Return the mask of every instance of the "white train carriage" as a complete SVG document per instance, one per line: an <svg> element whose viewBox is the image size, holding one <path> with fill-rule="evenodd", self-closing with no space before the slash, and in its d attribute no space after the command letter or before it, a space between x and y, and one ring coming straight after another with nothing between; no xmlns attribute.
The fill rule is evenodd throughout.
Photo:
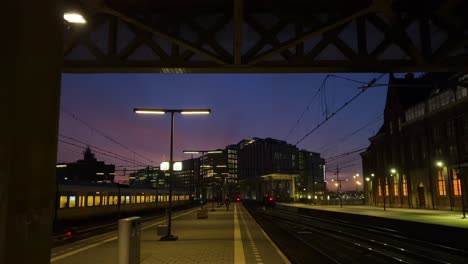
<svg viewBox="0 0 468 264"><path fill-rule="evenodd" d="M59 185L59 189L57 203L57 220L76 220L99 216L103 216L121 213L127 213L149 211L158 208L164 208L168 206L169 196L167 190L162 190L139 188L131 188L109 184L98 184L94 185ZM188 193L176 190L173 194L172 198L173 202L173 207L185 205L188 205L190 201Z"/></svg>

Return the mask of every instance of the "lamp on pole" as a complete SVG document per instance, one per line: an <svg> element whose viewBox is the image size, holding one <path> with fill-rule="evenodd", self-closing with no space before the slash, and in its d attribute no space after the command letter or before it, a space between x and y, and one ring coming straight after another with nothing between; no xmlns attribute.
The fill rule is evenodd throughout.
<svg viewBox="0 0 468 264"><path fill-rule="evenodd" d="M395 168L391 168L390 171L390 175L392 178L392 182L390 183L389 181L389 185L392 184L393 184L394 180L393 176L395 175L396 177L397 171ZM389 204L391 208L392 207L393 197L393 195L389 187L390 196L390 200Z"/></svg>
<svg viewBox="0 0 468 264"><path fill-rule="evenodd" d="M163 241L174 241L179 238L171 233L172 225L172 189L174 181L173 173L174 169L173 154L173 149L174 127L174 113L179 113L183 115L193 115L210 114L212 110L208 109L163 109L141 108L134 108L133 111L138 114L163 115L167 113L171 113L171 125L170 148L169 175L170 176L169 185L169 193L168 216L168 225L167 234L160 239Z"/></svg>
<svg viewBox="0 0 468 264"><path fill-rule="evenodd" d="M183 150L183 153L188 154L192 154L190 155L197 154L201 154L201 160L202 158L201 166L202 170L201 177L201 189L202 201L201 208L203 209L205 198L206 200L206 193L204 183L204 156L207 154L222 154L223 152L223 150L218 150L220 149L216 150Z"/></svg>

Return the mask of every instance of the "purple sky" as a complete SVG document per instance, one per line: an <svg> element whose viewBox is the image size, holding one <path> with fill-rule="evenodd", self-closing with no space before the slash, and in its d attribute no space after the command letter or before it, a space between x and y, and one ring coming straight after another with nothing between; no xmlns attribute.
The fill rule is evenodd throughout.
<svg viewBox="0 0 468 264"><path fill-rule="evenodd" d="M216 149L254 137L284 139L321 84L326 74L199 74L195 75L153 74L64 74L62 78L61 107L75 115L132 150L148 157L158 163L165 157L169 158L170 115L160 116L145 116L137 115L132 112L132 107L175 108L212 108L212 114L207 116L186 116L176 115L175 127L174 155L176 160L187 159L188 155L182 153L182 149ZM342 143L331 145L336 141L379 117L383 112L386 87L371 88L340 113L302 142L298 147L312 151L320 152L330 147L321 157L329 157L368 145L368 137L378 130L382 121L377 122ZM120 155L143 162L148 162L113 143L61 111L60 124L60 133L64 135L113 152ZM335 78L329 78L325 86L325 95L329 114L358 92L358 84ZM294 144L321 121L325 118L322 102L324 98L323 94L316 97L311 106L287 141ZM81 157L82 149L60 143L58 153L58 161L74 161ZM342 176L351 179L356 172L362 175L361 160L356 160L343 165L360 164L357 166L343 169ZM356 79L366 82L380 74L340 74L340 76ZM113 164L132 166L128 163L97 154L97 158ZM355 159L360 156L354 155L339 160L343 162ZM350 182L343 186L346 189L354 189L354 183ZM378 83L386 83L389 76L385 76ZM332 162L328 165L336 166L336 162ZM328 173L327 177L333 177L333 173Z"/></svg>

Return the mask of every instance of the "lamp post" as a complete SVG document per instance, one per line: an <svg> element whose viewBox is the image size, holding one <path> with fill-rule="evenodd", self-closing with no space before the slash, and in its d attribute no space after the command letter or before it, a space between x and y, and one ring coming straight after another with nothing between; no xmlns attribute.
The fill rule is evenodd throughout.
<svg viewBox="0 0 468 264"><path fill-rule="evenodd" d="M212 110L208 109L162 109L140 108L134 108L133 111L138 114L163 115L167 113L171 113L171 125L170 148L169 175L170 176L169 185L169 193L168 216L168 225L167 234L160 239L163 241L174 241L179 238L171 234L172 228L172 189L174 181L173 173L174 169L173 156L173 149L174 127L174 114L179 113L183 115L189 115L210 114Z"/></svg>
<svg viewBox="0 0 468 264"><path fill-rule="evenodd" d="M392 178L392 182L391 182L393 185L394 180L393 176L397 174L397 170L395 168L391 168L390 171L390 175ZM391 191L390 192L390 187L389 185L390 199L390 207L392 207L393 197L393 195ZM389 184L390 186L390 181ZM392 189L394 189L393 187Z"/></svg>
<svg viewBox="0 0 468 264"><path fill-rule="evenodd" d="M201 166L202 170L201 181L201 189L202 201L201 208L203 209L205 198L206 200L206 192L204 186L204 158L205 154L222 154L223 152L224 151L217 149L219 150L183 150L183 153L188 154L192 154L190 155L197 154L201 154L201 160L202 158Z"/></svg>

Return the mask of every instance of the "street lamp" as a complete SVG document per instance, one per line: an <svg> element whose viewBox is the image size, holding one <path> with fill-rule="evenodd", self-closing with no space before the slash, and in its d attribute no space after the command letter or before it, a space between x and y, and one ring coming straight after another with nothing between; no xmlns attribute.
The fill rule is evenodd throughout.
<svg viewBox="0 0 468 264"><path fill-rule="evenodd" d="M224 153L223 150L222 150L216 149L218 150L183 150L183 153L188 154L201 154L202 162L201 166L202 170L201 185L202 193L202 197L203 203L202 201L201 208L203 209L205 198L206 200L206 196L204 184L204 166L205 168L204 161L204 156L207 154L220 154ZM212 211L215 211L213 205ZM214 206L214 201L213 200L213 204Z"/></svg>
<svg viewBox="0 0 468 264"><path fill-rule="evenodd" d="M172 220L172 189L174 180L173 173L174 169L173 154L173 148L174 126L174 113L179 113L184 115L207 114L211 113L211 109L163 109L141 108L134 108L133 111L138 114L161 115L168 113L172 114L171 115L171 127L170 146L169 177L170 175L169 188L169 193L168 216L168 226L167 235L161 237L161 241L174 241L178 239L178 237L171 234Z"/></svg>

